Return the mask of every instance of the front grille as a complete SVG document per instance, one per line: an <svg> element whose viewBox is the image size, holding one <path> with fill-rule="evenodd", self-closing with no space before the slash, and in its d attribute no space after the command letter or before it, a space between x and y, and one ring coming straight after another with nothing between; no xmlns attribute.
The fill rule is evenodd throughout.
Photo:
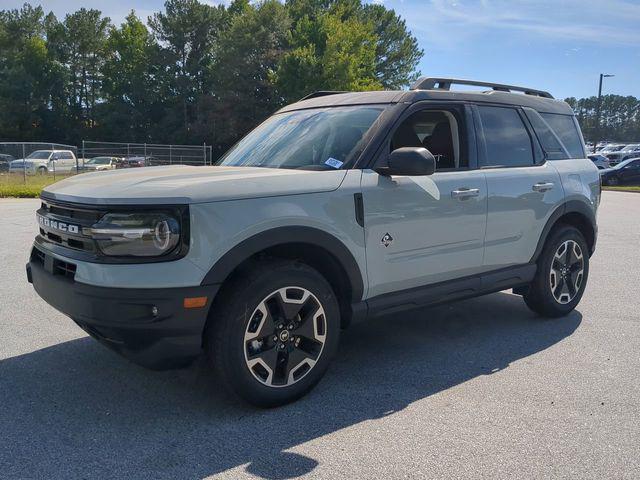
<svg viewBox="0 0 640 480"><path fill-rule="evenodd" d="M47 224L39 223L39 232L41 237L48 242L71 249L92 253L96 253L96 245L94 240L88 236L83 234L83 229L90 227L99 221L104 212L95 209L82 207L70 206L66 204L60 204L47 200L43 200L40 209L37 211L38 215L46 220ZM56 228L61 224L66 225L72 225L78 229L72 233L65 229Z"/></svg>

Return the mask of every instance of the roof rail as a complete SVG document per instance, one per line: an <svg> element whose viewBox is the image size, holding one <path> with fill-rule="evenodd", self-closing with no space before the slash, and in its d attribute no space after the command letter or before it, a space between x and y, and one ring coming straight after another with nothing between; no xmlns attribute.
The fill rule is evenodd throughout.
<svg viewBox="0 0 640 480"><path fill-rule="evenodd" d="M331 95L345 93L349 93L346 91L317 91L305 96L298 101L301 101L319 97L327 96Z"/></svg>
<svg viewBox="0 0 640 480"><path fill-rule="evenodd" d="M496 91L508 92L517 91L530 95L553 99L554 97L548 92L540 90L510 85L461 79L447 78L440 78L422 77L411 86L411 90L450 90L452 85L464 85L488 87Z"/></svg>

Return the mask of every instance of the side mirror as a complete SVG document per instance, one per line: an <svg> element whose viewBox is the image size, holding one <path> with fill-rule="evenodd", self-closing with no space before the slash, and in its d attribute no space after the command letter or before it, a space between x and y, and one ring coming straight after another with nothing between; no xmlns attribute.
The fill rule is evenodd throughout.
<svg viewBox="0 0 640 480"><path fill-rule="evenodd" d="M387 176L396 175L419 176L430 175L434 173L436 168L436 161L434 156L427 149L420 147L404 147L392 151L388 158L388 163L386 167L381 167L374 169L377 173Z"/></svg>

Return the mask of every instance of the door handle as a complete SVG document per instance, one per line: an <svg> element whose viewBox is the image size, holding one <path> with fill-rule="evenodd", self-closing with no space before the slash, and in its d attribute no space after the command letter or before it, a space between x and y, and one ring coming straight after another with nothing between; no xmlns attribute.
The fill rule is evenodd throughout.
<svg viewBox="0 0 640 480"><path fill-rule="evenodd" d="M550 190L554 188L554 183L552 182L538 182L532 186L532 190L538 192L545 192Z"/></svg>
<svg viewBox="0 0 640 480"><path fill-rule="evenodd" d="M478 189L461 188L454 190L451 192L452 198L461 199L475 197L479 196L480 192L480 190Z"/></svg>

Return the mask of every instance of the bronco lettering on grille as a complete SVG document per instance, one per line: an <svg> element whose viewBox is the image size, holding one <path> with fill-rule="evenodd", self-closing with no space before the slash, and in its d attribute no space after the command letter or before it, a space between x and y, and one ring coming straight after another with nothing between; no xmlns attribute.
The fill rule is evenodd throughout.
<svg viewBox="0 0 640 480"><path fill-rule="evenodd" d="M51 229L73 234L79 234L80 227L77 225L70 224L47 218L40 215L37 215L38 222L40 225Z"/></svg>

